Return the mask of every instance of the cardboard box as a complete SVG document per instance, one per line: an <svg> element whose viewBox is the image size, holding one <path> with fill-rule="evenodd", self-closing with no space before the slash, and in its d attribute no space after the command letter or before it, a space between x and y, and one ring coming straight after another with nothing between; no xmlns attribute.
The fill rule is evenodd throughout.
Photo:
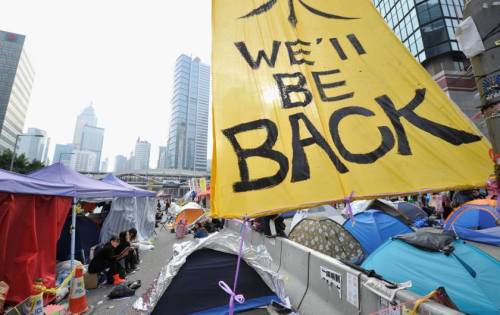
<svg viewBox="0 0 500 315"><path fill-rule="evenodd" d="M84 280L85 288L88 289L94 289L98 287L98 274L89 273L85 273L87 274L84 274Z"/></svg>

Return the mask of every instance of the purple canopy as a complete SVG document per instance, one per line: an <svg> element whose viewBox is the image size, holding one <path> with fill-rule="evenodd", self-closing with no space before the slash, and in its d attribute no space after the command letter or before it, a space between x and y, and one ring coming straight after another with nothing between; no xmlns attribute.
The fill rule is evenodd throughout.
<svg viewBox="0 0 500 315"><path fill-rule="evenodd" d="M75 188L71 185L47 182L43 180L37 179L0 169L0 191L11 193L31 194L42 195L75 196Z"/></svg>
<svg viewBox="0 0 500 315"><path fill-rule="evenodd" d="M119 187L97 180L91 178L81 174L67 167L60 163L56 163L52 165L28 174L29 177L48 181L54 183L73 185L76 191L76 197L83 198L98 198L121 197L134 197L134 191L123 187Z"/></svg>
<svg viewBox="0 0 500 315"><path fill-rule="evenodd" d="M102 180L103 182L121 187L133 190L136 197L155 197L156 193L154 192L138 188L129 184L125 182L113 175L114 174L108 173Z"/></svg>

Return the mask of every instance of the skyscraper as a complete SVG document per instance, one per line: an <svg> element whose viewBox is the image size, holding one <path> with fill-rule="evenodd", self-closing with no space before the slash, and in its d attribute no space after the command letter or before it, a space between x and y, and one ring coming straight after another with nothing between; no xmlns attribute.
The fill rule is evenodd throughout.
<svg viewBox="0 0 500 315"><path fill-rule="evenodd" d="M73 144L75 145L76 149L80 149L82 138L83 130L85 126L93 126L93 127L97 126L97 117L94 109L92 105L90 105L83 110L81 114L77 116L77 119L74 132Z"/></svg>
<svg viewBox="0 0 500 315"><path fill-rule="evenodd" d="M104 173L108 172L109 164L109 160L110 159L106 158L102 161L102 164L101 162L100 172L104 172Z"/></svg>
<svg viewBox="0 0 500 315"><path fill-rule="evenodd" d="M118 173L122 172L127 171L127 157L126 157L122 155L117 155L115 158L114 172Z"/></svg>
<svg viewBox="0 0 500 315"><path fill-rule="evenodd" d="M70 167L75 170L79 172L95 172L95 166L97 158L95 152L78 150L73 150L70 159Z"/></svg>
<svg viewBox="0 0 500 315"><path fill-rule="evenodd" d="M209 66L201 62L200 58L192 58L185 55L181 55L176 62L170 126L169 135L167 143L167 168L192 170L205 172L207 168L207 147L208 125L209 98L210 82L210 70Z"/></svg>
<svg viewBox="0 0 500 315"><path fill-rule="evenodd" d="M75 150L86 152L91 152L95 155L95 159L90 159L94 161L94 164L90 166L90 171L99 171L101 159L101 155L104 136L104 129L97 127L97 117L94 109L92 105L90 105L83 110L81 114L77 117L74 134L73 143Z"/></svg>
<svg viewBox="0 0 500 315"><path fill-rule="evenodd" d="M159 154L157 168L159 169L163 169L167 168L167 147L165 146L160 146L159 149Z"/></svg>
<svg viewBox="0 0 500 315"><path fill-rule="evenodd" d="M99 167L101 159L101 154L103 145L104 133L104 129L94 126L86 125L82 128L82 132L80 148L83 151L87 151L95 153L96 159L95 165L93 167L93 171L99 171Z"/></svg>
<svg viewBox="0 0 500 315"><path fill-rule="evenodd" d="M47 163L47 156L50 140L47 136L47 133L43 130L36 128L29 128L26 134L31 136L24 137L20 137L19 140L18 154L24 154L28 160L32 161L35 160L39 161L43 163ZM34 137L31 135L40 135L44 137Z"/></svg>
<svg viewBox="0 0 500 315"><path fill-rule="evenodd" d="M373 0L374 5L395 33L417 59L426 69L443 90L461 109L467 116L472 117L478 113L479 100L476 96L477 91L472 73L467 71L468 61L462 52L455 38L455 29L462 20L463 0ZM486 133L484 122L476 122L481 130Z"/></svg>
<svg viewBox="0 0 500 315"><path fill-rule="evenodd" d="M22 133L27 112L34 78L34 70L27 55L25 47L25 36L17 34L0 31L0 151L7 149L13 150L17 135Z"/></svg>
<svg viewBox="0 0 500 315"><path fill-rule="evenodd" d="M52 164L60 162L65 165L68 166L70 165L71 158L73 150L75 149L73 144L56 144L55 150L54 151L54 155L52 160Z"/></svg>
<svg viewBox="0 0 500 315"><path fill-rule="evenodd" d="M142 140L139 138L136 143L134 152L133 163L133 170L144 170L149 168L150 154L151 145L149 142Z"/></svg>

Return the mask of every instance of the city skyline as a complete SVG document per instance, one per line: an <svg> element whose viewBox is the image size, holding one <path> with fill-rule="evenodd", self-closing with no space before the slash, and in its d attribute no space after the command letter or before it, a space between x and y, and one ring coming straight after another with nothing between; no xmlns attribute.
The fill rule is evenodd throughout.
<svg viewBox="0 0 500 315"><path fill-rule="evenodd" d="M151 142L151 167L156 167L159 146L166 144L170 118L170 103L172 92L175 60L182 53L199 57L203 60L210 60L211 42L211 28L178 28L185 23L185 16L189 16L203 25L210 25L210 2L200 3L196 11L189 2L181 2L171 11L169 3L156 1L140 7L133 3L113 0L104 2L92 0L83 3L70 3L60 0L37 1L21 0L5 0L0 13L0 29L26 35L31 61L37 71L25 127L36 127L46 131L51 140L49 157L53 157L56 144L65 144L73 142L74 118L92 101L101 126L106 129L102 157L110 159L109 169L114 169L114 157L119 154L128 156L138 136ZM116 15L116 6L120 6L120 14ZM109 23L109 15L114 16L113 23ZM36 12L49 12L42 16Z"/></svg>

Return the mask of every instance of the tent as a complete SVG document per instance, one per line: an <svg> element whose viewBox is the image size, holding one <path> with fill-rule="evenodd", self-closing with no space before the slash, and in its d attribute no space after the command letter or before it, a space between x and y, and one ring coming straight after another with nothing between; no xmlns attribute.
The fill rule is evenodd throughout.
<svg viewBox="0 0 500 315"><path fill-rule="evenodd" d="M85 263L89 263L90 248L99 243L99 238L100 230L98 226L95 222L84 216L76 216L75 237L75 259ZM71 254L71 235L70 231L71 227L71 216L68 216L65 222L57 244L57 260L62 261L70 260Z"/></svg>
<svg viewBox="0 0 500 315"><path fill-rule="evenodd" d="M353 215L369 210L377 210L381 211L398 219L406 224L411 224L412 220L407 216L397 209L396 205L392 202L387 200L381 199L375 199L371 200L357 200L350 203L351 209Z"/></svg>
<svg viewBox="0 0 500 315"><path fill-rule="evenodd" d="M130 189L113 185L96 180L81 174L67 167L61 163L56 163L52 165L33 172L28 175L29 177L44 180L55 183L65 184L74 186L74 195L75 198L101 198L124 197L128 197L133 196L134 192ZM73 260L75 251L75 235L72 233L71 246L71 260ZM73 227L76 223L76 209L73 207L72 218Z"/></svg>
<svg viewBox="0 0 500 315"><path fill-rule="evenodd" d="M66 217L71 206L74 187L68 185L51 183L6 171L0 169L0 281L5 281L10 287L6 302L17 304L32 294L32 286L35 279L41 277L47 287L55 286L56 254L56 245Z"/></svg>
<svg viewBox="0 0 500 315"><path fill-rule="evenodd" d="M135 197L156 197L156 193L155 192L142 189L138 188L127 183L110 173L109 173L102 179L102 183L103 182L116 186L132 190Z"/></svg>
<svg viewBox="0 0 500 315"><path fill-rule="evenodd" d="M332 206L328 205L324 205L308 209L302 210L297 211L293 218L291 223L290 230L292 230L301 220L310 216L329 218L335 221L340 224L344 223L345 219L342 215L341 212Z"/></svg>
<svg viewBox="0 0 500 315"><path fill-rule="evenodd" d="M76 191L76 197L81 198L101 198L124 197L129 197L134 194L132 189L109 184L83 175L71 169L60 163L56 163L52 165L28 174L29 177L49 181L49 182L73 185Z"/></svg>
<svg viewBox="0 0 500 315"><path fill-rule="evenodd" d="M198 218L204 214L204 212L201 206L194 202L190 202L182 207L181 206L181 211L177 214L175 222L175 226L183 217L186 220L188 225L194 223Z"/></svg>
<svg viewBox="0 0 500 315"><path fill-rule="evenodd" d="M362 248L358 241L340 224L329 218L310 216L301 220L291 231L288 235L289 239L310 248L337 259L357 264L361 262L365 256Z"/></svg>
<svg viewBox="0 0 500 315"><path fill-rule="evenodd" d="M388 241L369 256L362 264L362 268L374 270L388 280L396 282L412 281L412 286L409 290L423 296L435 289L442 286L461 311L468 314L479 314L483 315L500 313L500 300L497 295L500 290L500 262L479 249L462 241L454 241L452 236L446 244L433 249L421 250L419 245L410 245L405 241L396 239ZM437 236L431 235L430 240L436 241ZM413 233L404 236L414 237ZM449 249L450 244L454 249Z"/></svg>
<svg viewBox="0 0 500 315"><path fill-rule="evenodd" d="M498 220L500 220L500 214L496 209L496 201L485 199L483 200L476 200L466 203L452 212L445 221L444 228L452 231L459 237L463 239L494 245L500 245L500 229L497 225Z"/></svg>
<svg viewBox="0 0 500 315"><path fill-rule="evenodd" d="M366 210L355 215L353 219L349 219L344 222L343 227L355 237L361 245L365 253L369 255L389 238L396 235L412 232L412 229L396 218L378 210Z"/></svg>
<svg viewBox="0 0 500 315"><path fill-rule="evenodd" d="M239 235L231 230L211 234L207 238L174 244L174 255L167 265L162 268L159 275L153 283L151 289L135 302L133 307L143 313L160 314L164 315L173 314L227 314L229 295L219 287L219 281L223 281L232 287L237 260L237 253L239 249ZM267 251L249 246L245 246L242 257L236 293L244 295L246 301L242 304L235 303L235 313L267 305L273 300L278 301L285 301L283 282L276 273L268 268L271 258Z"/></svg>
<svg viewBox="0 0 500 315"><path fill-rule="evenodd" d="M138 238L141 240L148 240L154 235L155 220L156 204L155 200L156 193L149 191L137 188L124 182L110 173L109 174L101 181L114 185L132 190L134 192L128 197L121 197L113 199L110 211L103 224L100 234L100 242L104 243L108 241L112 235L117 235L121 232L132 228L136 228L138 232Z"/></svg>
<svg viewBox="0 0 500 315"><path fill-rule="evenodd" d="M409 218L412 222L414 222L427 219L428 217L427 213L416 205L412 203L406 202L401 201L400 203L399 201L394 203L395 206L397 210L405 216Z"/></svg>

